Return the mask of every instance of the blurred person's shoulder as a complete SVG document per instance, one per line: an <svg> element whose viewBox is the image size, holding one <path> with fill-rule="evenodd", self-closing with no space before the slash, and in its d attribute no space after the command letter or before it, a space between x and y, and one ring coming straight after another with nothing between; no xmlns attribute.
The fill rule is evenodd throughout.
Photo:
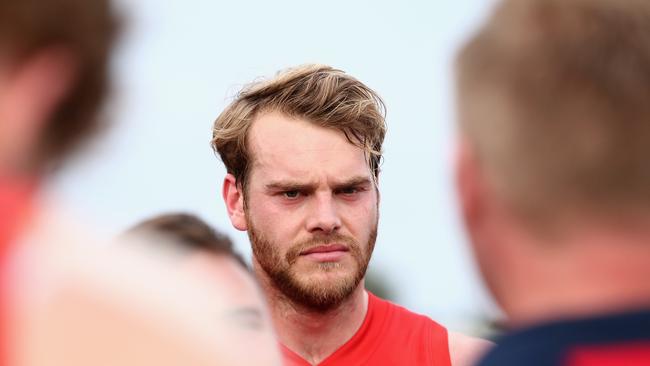
<svg viewBox="0 0 650 366"><path fill-rule="evenodd" d="M486 354L494 347L494 343L484 339L450 331L448 336L449 340L449 348L451 357L452 365L457 366L469 366L474 365Z"/></svg>
<svg viewBox="0 0 650 366"><path fill-rule="evenodd" d="M650 365L650 307L640 309L569 318L552 320L518 329L503 335L497 341L498 345L481 361L480 366L491 366L526 365L535 366L564 364L571 365Z"/></svg>

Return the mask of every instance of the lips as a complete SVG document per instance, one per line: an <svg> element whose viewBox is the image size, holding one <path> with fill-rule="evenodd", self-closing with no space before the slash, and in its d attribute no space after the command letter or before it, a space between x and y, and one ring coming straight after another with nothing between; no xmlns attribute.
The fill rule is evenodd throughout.
<svg viewBox="0 0 650 366"><path fill-rule="evenodd" d="M301 252L300 256L309 260L322 263L327 262L337 262L341 260L346 256L349 251L348 247L338 244L330 244L328 245L322 245L310 248L302 252Z"/></svg>
<svg viewBox="0 0 650 366"><path fill-rule="evenodd" d="M311 248L302 252L301 251L301 255L306 255L320 253L342 252L346 252L349 250L346 246L338 244L331 244L327 245L322 245L314 247Z"/></svg>

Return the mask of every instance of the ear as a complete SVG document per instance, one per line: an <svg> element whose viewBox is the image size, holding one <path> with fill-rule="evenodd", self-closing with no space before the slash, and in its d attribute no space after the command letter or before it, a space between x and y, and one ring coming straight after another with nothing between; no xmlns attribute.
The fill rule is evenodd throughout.
<svg viewBox="0 0 650 366"><path fill-rule="evenodd" d="M68 50L61 48L54 47L41 51L25 60L18 62L14 67L5 69L0 90L0 130L2 137L0 152L2 158L15 163L22 163L29 158L36 148L42 132L58 107L73 86L78 73L76 60Z"/></svg>
<svg viewBox="0 0 650 366"><path fill-rule="evenodd" d="M495 222L499 220L498 215L493 209L485 179L482 172L479 160L473 147L469 141L462 139L458 142L455 157L455 178L461 214L473 256L489 289L495 294L497 288L495 284L499 282L495 277L495 270L500 267L498 260L502 260L498 254L500 250L500 236L494 230L499 230Z"/></svg>
<svg viewBox="0 0 650 366"><path fill-rule="evenodd" d="M244 206L244 197L242 191L243 187L237 185L236 178L231 174L227 174L223 183L222 195L233 227L241 231L246 231L248 228Z"/></svg>
<svg viewBox="0 0 650 366"><path fill-rule="evenodd" d="M473 148L466 139L461 138L458 143L455 158L455 175L456 185L461 212L466 228L472 238L474 239L477 231L481 224L481 218L485 210L485 190L483 186L484 180L481 175L479 162ZM475 244L475 240L471 241Z"/></svg>
<svg viewBox="0 0 650 366"><path fill-rule="evenodd" d="M485 176L479 159L470 141L463 139L457 144L456 161L456 183L461 213L470 244L474 255L489 284L494 265L502 258L495 254L500 252L500 248L504 241L505 234L509 226L500 202L495 196Z"/></svg>
<svg viewBox="0 0 650 366"><path fill-rule="evenodd" d="M381 194L379 188L380 177L379 174L376 178L375 176L375 183L374 181L375 186L375 190L377 195L377 206L379 207L381 199Z"/></svg>

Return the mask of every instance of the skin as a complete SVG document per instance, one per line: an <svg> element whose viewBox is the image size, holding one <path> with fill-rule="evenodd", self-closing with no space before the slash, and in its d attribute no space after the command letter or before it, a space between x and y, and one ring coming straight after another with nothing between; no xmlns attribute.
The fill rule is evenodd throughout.
<svg viewBox="0 0 650 366"><path fill-rule="evenodd" d="M41 173L34 168L34 159L41 136L41 131L46 128L50 116L69 90L76 76L76 64L70 53L58 48L46 48L24 60L18 61L7 57L8 53L0 51L0 245L4 246L19 232L32 213L32 205L41 180Z"/></svg>
<svg viewBox="0 0 650 366"><path fill-rule="evenodd" d="M248 230L252 220L257 230L264 233L269 240L277 245L276 249L283 258L292 243L300 242L316 236L337 233L353 238L363 246L371 236L371 228L376 223L378 196L363 150L349 143L342 133L317 127L306 121L290 119L281 114L270 113L258 117L250 131L249 140L255 159L248 186L248 215L244 210L243 197L237 187L232 176L226 177L224 189L225 197L233 225L240 230ZM325 312L305 308L291 302L272 284L268 276L254 260L254 268L269 302L272 316L281 342L309 362L315 364L323 360L351 338L362 323L367 309L367 298L362 281L348 298L338 306ZM317 260L301 255L292 268L310 281L332 283L352 274L357 268L350 254L344 254L336 261L341 266L331 271L319 270ZM286 139L286 131L292 131L292 139Z"/></svg>
<svg viewBox="0 0 650 366"><path fill-rule="evenodd" d="M23 245L12 268L19 276L11 283L12 297L11 337L14 341L11 355L16 364L31 366L52 365L85 365L102 363L113 365L246 365L281 365L279 350L262 299L251 276L232 258L198 252L186 257L171 257L153 250L119 246L100 249L89 247L87 238L78 238L76 231L64 238L60 227L53 228L48 221L34 239L46 245L36 248ZM60 234L60 241L55 241L53 233Z"/></svg>
<svg viewBox="0 0 650 366"><path fill-rule="evenodd" d="M5 53L0 52L0 219L0 245L15 244L3 265L8 273L6 284L6 325L7 339L12 341L7 350L8 363L31 366L52 365L90 365L100 363L119 365L234 365L281 365L280 356L260 297L252 279L230 259L193 258L187 263L194 275L178 273L162 267L164 260L152 265L153 255L142 258L134 253L124 253L87 244L103 241L96 237L80 238L85 229L71 228L58 221L64 214L58 211L53 213L32 205L44 174L35 165L36 152L52 115L73 85L77 72L77 61L64 49L54 47L44 49L19 62L3 58ZM204 278L209 277L208 291L194 291ZM228 282L216 285L219 275ZM256 351L250 353L249 344L255 344ZM226 326L214 327L215 320ZM51 215L58 220L43 219Z"/></svg>
<svg viewBox="0 0 650 366"><path fill-rule="evenodd" d="M32 172L32 159L41 137L40 133L45 128L50 116L58 105L68 92L76 77L76 62L70 53L63 49L54 47L45 49L14 66L15 61L0 57L0 177L23 175L34 175L39 172Z"/></svg>
<svg viewBox="0 0 650 366"><path fill-rule="evenodd" d="M613 217L588 211L583 212L579 215L562 215L562 224L551 233L532 229L531 225L516 214L505 201L496 194L472 147L466 140L460 144L456 167L458 188L463 214L473 251L487 285L508 318L511 327L520 327L556 319L578 317L650 307L650 251L650 217L639 214Z"/></svg>
<svg viewBox="0 0 650 366"><path fill-rule="evenodd" d="M233 226L240 230L256 230L263 233L283 259L292 244L317 236L338 233L354 239L364 250L368 250L368 241L377 222L379 196L363 150L349 142L341 132L316 126L305 120L290 118L279 113L266 113L257 117L249 131L248 142L254 158L247 190L247 206L244 205L244 197L233 176L225 177L223 194ZM368 299L362 281L343 302L326 311L313 309L291 301L280 291L254 257L254 268L270 306L272 318L280 340L284 345L313 365L320 363L352 337L361 325L366 315ZM325 271L318 266L320 260L301 255L291 267L304 281L328 285L354 273L358 268L349 253L345 253L334 261L339 264L333 271ZM450 346L454 365L464 365L465 356L483 349L484 343L450 335ZM289 130L292 138L286 138Z"/></svg>
<svg viewBox="0 0 650 366"><path fill-rule="evenodd" d="M202 251L197 251L184 260L184 269L201 278L209 279L212 290L218 295L218 303L214 308L219 309L216 315L223 333L228 335L227 352L232 358L232 363L223 364L252 365L267 365L278 364L277 360L279 356L274 334L266 308L264 300L252 276L236 261L230 257ZM249 350L255 348L255 353Z"/></svg>

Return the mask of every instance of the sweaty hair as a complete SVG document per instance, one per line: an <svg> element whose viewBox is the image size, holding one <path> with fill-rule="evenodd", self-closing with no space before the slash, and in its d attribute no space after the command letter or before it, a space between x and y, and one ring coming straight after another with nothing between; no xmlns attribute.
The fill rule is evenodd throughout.
<svg viewBox="0 0 650 366"><path fill-rule="evenodd" d="M488 180L499 194L517 210L542 220L554 218L561 214L582 214L591 212L618 213L650 212L650 49L650 2L645 0L504 0L490 20L465 46L457 61L460 124L463 133L475 151Z"/></svg>
<svg viewBox="0 0 650 366"><path fill-rule="evenodd" d="M169 213L156 216L152 218L142 221L126 231L124 235L141 235L165 238L189 252L202 251L217 255L230 257L234 259L247 269L247 266L240 255L234 251L233 245L230 239L225 235L218 232L204 221L194 215L185 213Z"/></svg>
<svg viewBox="0 0 650 366"><path fill-rule="evenodd" d="M304 119L318 126L342 131L350 142L365 150L368 158L369 166L375 177L379 174L383 140L386 132L384 104L380 97L372 90L356 79L339 70L323 65L304 65L280 72L272 79L252 83L242 89L234 100L218 117L214 123L211 146L220 156L226 167L227 171L235 177L239 186L246 187L248 174L254 157L247 145L247 133L257 115L267 112L280 112L291 117Z"/></svg>
<svg viewBox="0 0 650 366"><path fill-rule="evenodd" d="M41 137L36 164L39 168L56 165L89 135L101 126L97 117L98 111L107 91L109 55L117 25L111 9L109 0L0 0L0 50L4 56L8 56L14 67L49 47L60 47L71 53L77 69L75 83L67 95L55 111Z"/></svg>

